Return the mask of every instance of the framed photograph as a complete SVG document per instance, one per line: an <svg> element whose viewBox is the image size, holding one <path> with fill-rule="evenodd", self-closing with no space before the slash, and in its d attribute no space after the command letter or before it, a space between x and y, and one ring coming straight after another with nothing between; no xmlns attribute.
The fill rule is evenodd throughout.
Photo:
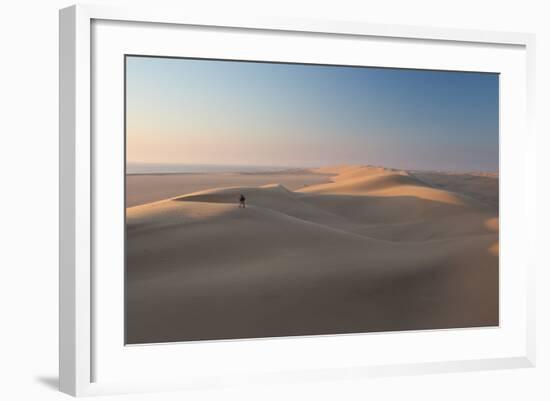
<svg viewBox="0 0 550 401"><path fill-rule="evenodd" d="M532 130L534 36L527 34L376 25L354 22L259 19L238 21L137 9L75 6L60 11L60 390L73 395L206 388L255 383L274 383L534 366L535 360L533 254L530 250L534 233L534 134Z"/></svg>

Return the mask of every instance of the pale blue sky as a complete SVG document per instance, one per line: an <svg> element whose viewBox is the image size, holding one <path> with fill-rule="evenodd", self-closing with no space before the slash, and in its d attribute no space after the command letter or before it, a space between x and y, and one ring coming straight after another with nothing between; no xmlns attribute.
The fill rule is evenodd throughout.
<svg viewBox="0 0 550 401"><path fill-rule="evenodd" d="M371 164L414 169L474 170L498 171L498 74L351 67L140 57L128 56L126 65L127 93L127 162L288 166L316 166L338 164Z"/></svg>

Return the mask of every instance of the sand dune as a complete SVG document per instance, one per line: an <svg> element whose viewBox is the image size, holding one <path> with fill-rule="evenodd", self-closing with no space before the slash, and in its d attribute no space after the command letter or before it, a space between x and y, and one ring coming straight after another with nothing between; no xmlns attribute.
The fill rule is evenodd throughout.
<svg viewBox="0 0 550 401"><path fill-rule="evenodd" d="M299 189L304 186L328 181L329 174L319 173L306 170L295 170L274 171L249 173L193 173L171 174L134 174L126 176L126 207L136 206L192 192L227 186L259 186L274 183L279 183L291 190Z"/></svg>
<svg viewBox="0 0 550 401"><path fill-rule="evenodd" d="M413 174L431 185L435 187L449 190L467 195L476 199L497 211L499 203L499 185L498 174L492 173L473 173L465 174L438 172L430 172L423 171L419 172L413 172Z"/></svg>
<svg viewBox="0 0 550 401"><path fill-rule="evenodd" d="M306 187L298 190L298 192L324 194L355 195L388 196L412 196L418 198L452 204L463 205L466 199L458 194L444 190L434 188L427 183L404 171L399 171L387 169L363 167L361 167L347 171L334 177L332 182L319 184Z"/></svg>
<svg viewBox="0 0 550 401"><path fill-rule="evenodd" d="M311 171L329 176L330 182L321 182L293 191L279 184L256 186L234 186L199 191L127 209L127 343L139 343L209 339L480 326L498 325L498 213L472 196L438 188L409 172L366 166L339 166ZM242 193L247 197L247 208L237 208L238 196Z"/></svg>

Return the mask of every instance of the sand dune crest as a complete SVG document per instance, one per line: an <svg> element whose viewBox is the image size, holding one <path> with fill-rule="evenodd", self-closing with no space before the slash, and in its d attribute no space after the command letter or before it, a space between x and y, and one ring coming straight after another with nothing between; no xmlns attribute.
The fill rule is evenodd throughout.
<svg viewBox="0 0 550 401"><path fill-rule="evenodd" d="M330 172L332 182L312 185L293 192L278 183L259 186L232 186L199 191L127 209L127 330L130 343L267 336L498 325L498 215L464 195L433 187L408 172L367 166L340 166L320 169L323 174ZM237 208L240 193L247 197L247 209Z"/></svg>

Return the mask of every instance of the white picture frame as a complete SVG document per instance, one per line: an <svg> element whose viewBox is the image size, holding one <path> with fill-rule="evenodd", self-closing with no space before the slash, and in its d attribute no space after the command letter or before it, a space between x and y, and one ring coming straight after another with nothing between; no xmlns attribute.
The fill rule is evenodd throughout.
<svg viewBox="0 0 550 401"><path fill-rule="evenodd" d="M212 387L251 382L286 382L408 374L528 367L535 365L534 292L534 253L527 252L536 218L534 174L526 174L534 171L535 135L532 125L534 105L534 35L522 33L492 32L407 26L378 25L359 22L301 20L266 18L227 20L158 9L121 9L104 6L79 5L60 10L60 318L60 390L74 396L139 391ZM521 183L525 192L510 205L521 211L508 225L503 224L501 230L509 230L518 224L525 225L528 235L524 244L510 259L521 263L522 279L515 282L521 287L521 310L516 312L520 318L514 338L492 353L426 362L410 356L408 362L363 364L356 360L316 368L304 366L291 370L291 362L282 361L274 372L266 370L256 376L249 373L225 374L220 370L214 379L199 372L188 380L169 375L148 379L146 371L140 378L110 376L100 381L95 360L105 341L95 344L100 337L95 328L99 318L93 300L94 288L101 284L93 270L98 260L94 254L94 232L97 228L94 199L97 154L102 148L93 141L94 114L92 77L95 66L94 47L106 42L93 42L93 24L98 21L156 24L170 26L215 28L223 36L223 29L243 30L252 34L258 32L336 36L344 38L384 38L388 40L407 40L443 44L456 44L463 47L491 46L521 50L521 55L516 55L526 76L524 81L518 82L525 94L518 102L525 106L525 113L518 116L516 122L523 131L515 144L508 142L525 164L516 174L509 176L510 185ZM311 344L302 342L299 346L314 351L318 341L357 344L365 338L350 336L333 336L328 340L311 339ZM285 349L298 339L247 341L248 347L267 347L273 345ZM211 343L189 351L196 355L213 355L217 352L245 352L239 349L231 350L216 349L216 342ZM458 334L465 341L475 341L477 333L465 330ZM164 346L148 346L147 354L155 353L157 347L169 349ZM509 352L504 351L512 340L517 347ZM454 336L439 331L429 335ZM131 356L133 363L143 356Z"/></svg>

